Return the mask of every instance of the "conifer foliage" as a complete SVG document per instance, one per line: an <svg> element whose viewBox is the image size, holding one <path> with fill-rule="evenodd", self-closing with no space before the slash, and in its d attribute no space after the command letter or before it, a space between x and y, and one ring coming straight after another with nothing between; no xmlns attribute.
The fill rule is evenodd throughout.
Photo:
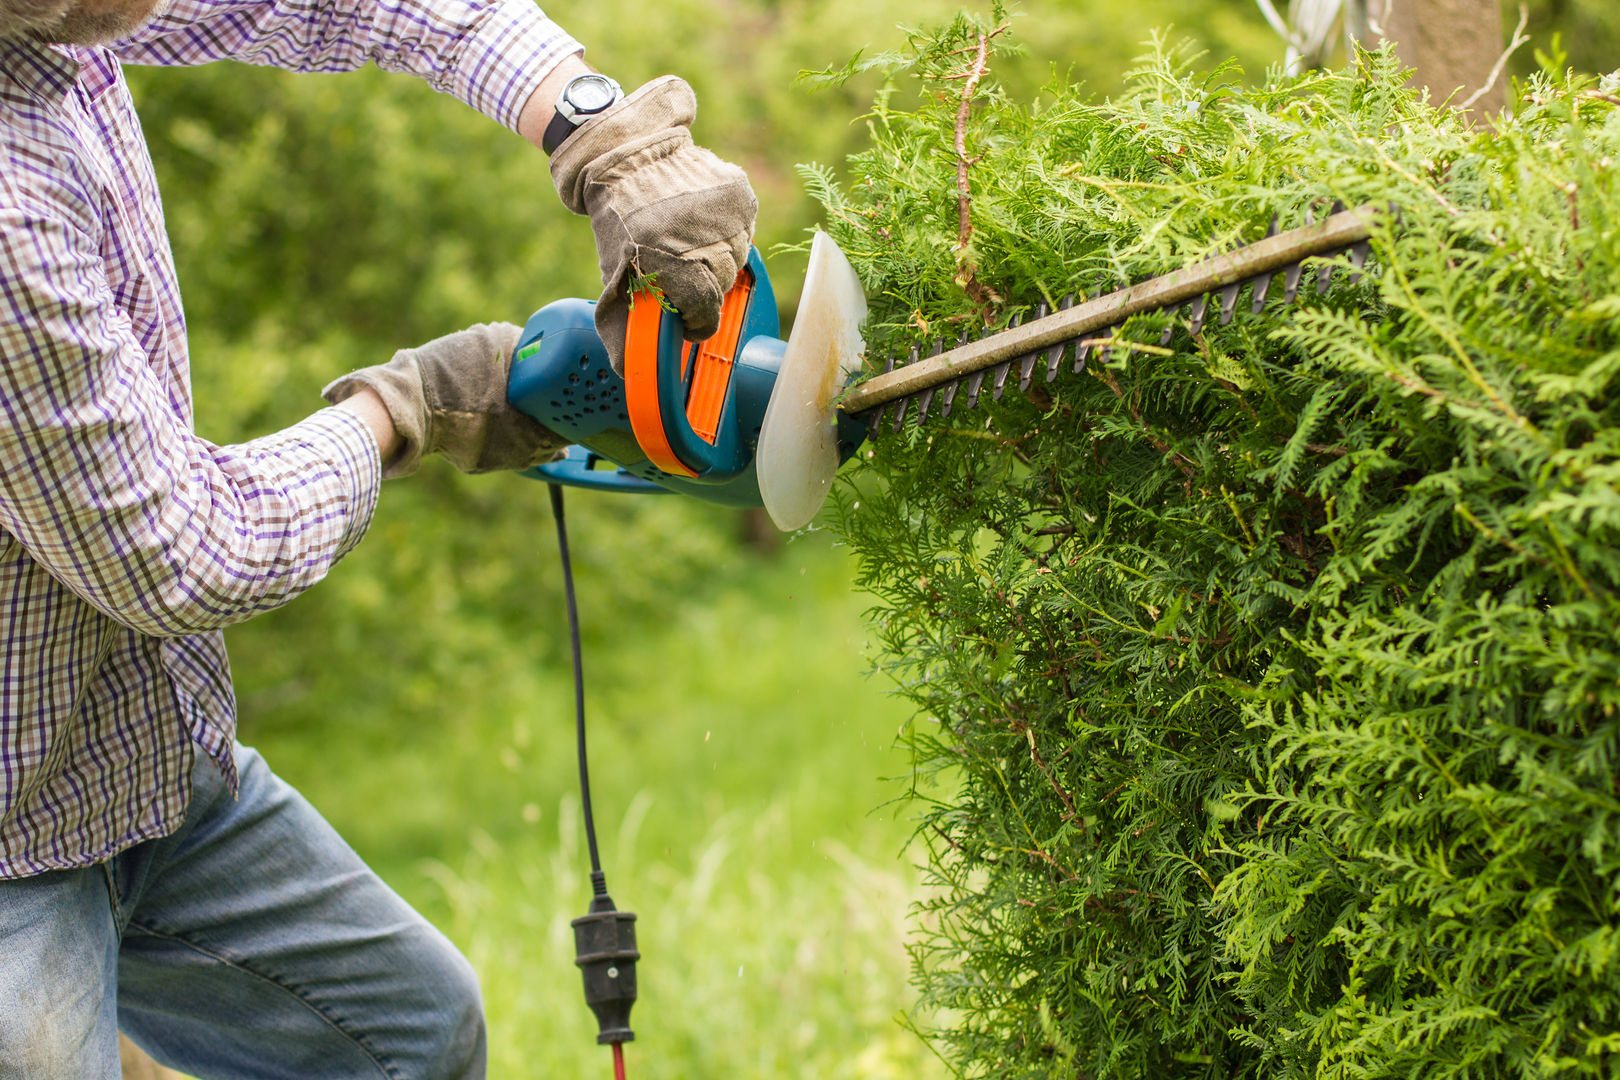
<svg viewBox="0 0 1620 1080"><path fill-rule="evenodd" d="M875 355L1002 325L1072 291L1090 295L1188 264L1343 204L1380 206L1367 276L1265 311L1189 336L1185 314L1139 316L1087 370L869 443L856 485L839 494L838 525L857 550L887 666L920 708L910 741L937 898L919 913L914 966L935 1044L963 1075L978 1077L1462 1077L1611 1075L1620 1070L1620 221L1620 93L1608 83L1550 74L1519 87L1511 120L1476 129L1414 98L1390 54L1363 55L1352 69L1246 86L1230 68L1199 75L1185 53L1159 47L1119 99L1098 101L1056 79L1035 101L1014 101L997 86L997 66L1014 63L999 16L914 36L906 52L872 59L895 77L868 117L874 140L841 181L816 168L805 173L874 301L867 337ZM1156 345L1172 317L1180 327L1167 350Z"/></svg>

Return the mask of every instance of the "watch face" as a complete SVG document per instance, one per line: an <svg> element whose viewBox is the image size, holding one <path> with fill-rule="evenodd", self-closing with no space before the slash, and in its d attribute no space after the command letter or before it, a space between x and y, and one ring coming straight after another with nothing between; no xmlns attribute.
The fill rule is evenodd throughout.
<svg viewBox="0 0 1620 1080"><path fill-rule="evenodd" d="M586 75L578 78L569 84L567 91L568 100L577 113L592 114L603 110L613 103L617 95L617 89L612 80L600 75Z"/></svg>

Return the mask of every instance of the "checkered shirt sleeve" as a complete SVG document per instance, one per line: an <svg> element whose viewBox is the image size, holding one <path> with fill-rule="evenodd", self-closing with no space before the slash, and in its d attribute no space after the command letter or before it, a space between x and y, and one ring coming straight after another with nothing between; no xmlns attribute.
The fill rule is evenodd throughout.
<svg viewBox="0 0 1620 1080"><path fill-rule="evenodd" d="M529 0L362 0L340 4L290 0L172 0L149 24L116 51L125 62L170 65L198 64L224 58L300 71L345 71L373 62L381 69L418 75L439 91L452 94L513 131L523 105L545 75L564 57L582 52L584 48Z"/></svg>

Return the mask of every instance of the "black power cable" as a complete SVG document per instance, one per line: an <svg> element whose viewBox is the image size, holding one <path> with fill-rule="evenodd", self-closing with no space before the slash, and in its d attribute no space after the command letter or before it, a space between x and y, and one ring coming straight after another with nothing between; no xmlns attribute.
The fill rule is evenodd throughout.
<svg viewBox="0 0 1620 1080"><path fill-rule="evenodd" d="M593 896L606 895L605 876L602 872L594 823L590 790L587 753L581 635L566 526L562 487L557 484L548 484L555 522L563 577L570 636L576 719L578 765L585 828L592 873Z"/></svg>
<svg viewBox="0 0 1620 1080"><path fill-rule="evenodd" d="M640 955L635 945L634 913L615 910L600 863L591 800L588 769L581 639L565 519L562 488L557 484L548 484L555 521L564 582L572 651L579 772L583 814L591 865L592 900L587 914L571 921L576 935L576 963L582 971L586 1001L599 1021L598 1043L613 1045L616 1078L623 1080L622 1044L635 1038L629 1024L629 1014L637 996L635 964Z"/></svg>

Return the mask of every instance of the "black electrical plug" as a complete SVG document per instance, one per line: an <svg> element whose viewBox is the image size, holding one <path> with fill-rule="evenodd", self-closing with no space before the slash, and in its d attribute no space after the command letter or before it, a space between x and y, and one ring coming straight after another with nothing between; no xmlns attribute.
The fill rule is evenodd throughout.
<svg viewBox="0 0 1620 1080"><path fill-rule="evenodd" d="M588 914L572 920L576 941L576 963L582 970L586 1002L595 1014L599 1025L598 1044L619 1044L635 1039L629 1024L629 1013L637 997L635 964L640 955L636 948L634 913L617 911L606 889L604 876L598 871L592 873L594 895Z"/></svg>

